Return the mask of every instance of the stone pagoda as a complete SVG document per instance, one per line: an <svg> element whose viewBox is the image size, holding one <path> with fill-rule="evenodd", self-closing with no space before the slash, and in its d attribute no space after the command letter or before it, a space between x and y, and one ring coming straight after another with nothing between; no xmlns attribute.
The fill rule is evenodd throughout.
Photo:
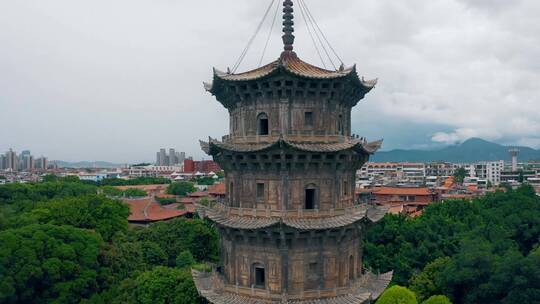
<svg viewBox="0 0 540 304"><path fill-rule="evenodd" d="M382 141L369 142L351 134L351 110L376 84L376 80L366 81L358 77L355 67L330 70L320 68L302 61L293 50L294 37L293 4L291 0L285 0L283 4L283 36L284 50L276 61L251 71L237 74L215 70L212 83L205 83L205 87L230 113L230 132L222 140L210 139L200 145L225 171L227 199L208 206L198 206L200 215L212 221L220 234L221 264L211 273L192 271L199 294L214 304L261 303L302 303L335 304L369 303L382 293L392 278L392 273L374 274L363 268L362 243L367 225L381 219L387 210L380 207L359 203L355 198L355 173L381 145Z"/></svg>

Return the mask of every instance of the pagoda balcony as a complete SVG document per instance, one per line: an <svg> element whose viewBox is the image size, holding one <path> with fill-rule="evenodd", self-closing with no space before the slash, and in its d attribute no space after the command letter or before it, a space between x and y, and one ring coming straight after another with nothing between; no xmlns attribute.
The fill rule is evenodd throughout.
<svg viewBox="0 0 540 304"><path fill-rule="evenodd" d="M342 143L353 140L358 139L357 137L332 134L328 134L324 132L307 131L295 131L283 135L278 132L273 132L269 135L249 135L245 136L237 135L226 135L222 137L222 143L247 144L253 144L272 143L277 141L280 139L284 139L291 142L325 143ZM365 141L365 138L361 138L362 141Z"/></svg>
<svg viewBox="0 0 540 304"><path fill-rule="evenodd" d="M359 212L366 212L371 205L364 203L350 207L326 210L314 209L309 210L305 209L275 210L271 209L269 205L261 208L262 204L256 204L257 208L250 208L230 207L223 203L217 202L212 205L212 208L224 212L229 216L273 218L290 218L313 219L341 216L358 213Z"/></svg>
<svg viewBox="0 0 540 304"><path fill-rule="evenodd" d="M381 294L391 281L394 272L381 274L377 274L367 271L358 278L350 282L345 286L330 288L320 288L312 290L288 291L286 295L261 288L241 286L237 284L227 284L223 275L215 270L211 272L200 272L192 269L192 274L199 293L209 299L214 303L224 304L235 303L256 304L261 300L270 303L314 303L311 301L322 304L338 304L363 303L370 300L375 299Z"/></svg>

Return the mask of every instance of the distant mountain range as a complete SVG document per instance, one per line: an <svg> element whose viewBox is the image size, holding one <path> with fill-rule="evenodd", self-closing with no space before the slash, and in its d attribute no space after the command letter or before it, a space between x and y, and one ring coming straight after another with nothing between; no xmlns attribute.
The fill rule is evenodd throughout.
<svg viewBox="0 0 540 304"><path fill-rule="evenodd" d="M444 161L456 163L468 163L482 161L510 160L511 158L508 152L509 148L517 148L521 151L518 157L519 161L540 160L540 151L527 147L504 146L481 139L477 138L471 138L463 143L435 150L397 150L378 152L369 159L373 162L423 162Z"/></svg>
<svg viewBox="0 0 540 304"><path fill-rule="evenodd" d="M478 138L472 138L462 143L435 150L409 150L399 149L395 150L378 152L369 159L373 162L423 162L444 161L456 163L468 163L482 161L510 160L510 156L508 152L509 148L517 148L520 150L519 159L521 161L536 160L540 161L540 151L529 147L524 147L506 146L494 143ZM102 161L91 161L69 162L58 160L50 162L56 162L60 168L116 168L125 166L125 164L118 164Z"/></svg>
<svg viewBox="0 0 540 304"><path fill-rule="evenodd" d="M100 161L87 161L73 162L69 162L58 160L53 160L55 161L51 161L51 163L55 163L61 168L116 168L125 166L125 164L116 164L108 162Z"/></svg>

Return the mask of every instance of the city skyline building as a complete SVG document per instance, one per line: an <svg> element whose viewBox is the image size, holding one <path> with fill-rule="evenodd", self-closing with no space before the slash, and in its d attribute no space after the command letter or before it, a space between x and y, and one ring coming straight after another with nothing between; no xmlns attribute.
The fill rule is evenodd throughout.
<svg viewBox="0 0 540 304"><path fill-rule="evenodd" d="M6 165L5 169L8 170L13 171L17 171L18 169L18 165L19 159L16 153L10 148L8 152L6 152Z"/></svg>
<svg viewBox="0 0 540 304"><path fill-rule="evenodd" d="M24 150L19 154L11 148L8 151L0 155L0 170L15 172L31 172L37 169L42 170L47 170L49 165L47 158L43 156L37 159L33 156L29 150Z"/></svg>
<svg viewBox="0 0 540 304"><path fill-rule="evenodd" d="M161 148L159 152L156 153L156 160L155 165L158 166L174 166L183 165L186 156L185 152L177 152L174 148L170 148L168 152L168 154L166 148Z"/></svg>

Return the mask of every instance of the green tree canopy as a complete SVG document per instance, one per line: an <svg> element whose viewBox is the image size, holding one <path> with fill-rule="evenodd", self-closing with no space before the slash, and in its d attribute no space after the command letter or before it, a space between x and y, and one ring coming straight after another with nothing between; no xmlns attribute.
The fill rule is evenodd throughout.
<svg viewBox="0 0 540 304"><path fill-rule="evenodd" d="M459 184L463 184L465 177L466 179L467 173L467 172L465 168L461 167L457 169L454 174L454 181Z"/></svg>
<svg viewBox="0 0 540 304"><path fill-rule="evenodd" d="M376 302L376 304L418 304L415 294L407 288L396 285L387 289L380 297Z"/></svg>
<svg viewBox="0 0 540 304"><path fill-rule="evenodd" d="M108 178L104 179L98 183L103 186L128 186L139 185L168 184L172 182L168 179L159 177L137 177L139 178L130 179Z"/></svg>
<svg viewBox="0 0 540 304"><path fill-rule="evenodd" d="M121 190L115 187L111 186L102 186L104 187L100 187L101 191L107 196L112 197L119 197L123 196L124 192Z"/></svg>
<svg viewBox="0 0 540 304"><path fill-rule="evenodd" d="M526 303L540 294L539 273L528 266L537 259L535 255L540 239L540 199L531 187L524 186L516 190L509 189L490 194L472 201L452 201L433 204L426 208L423 215L417 218L389 215L368 230L365 248L365 265L383 272L394 269L394 283L405 285L409 284L422 300L434 295L445 294L455 303Z"/></svg>
<svg viewBox="0 0 540 304"><path fill-rule="evenodd" d="M214 185L216 181L214 178L210 177L201 177L196 179L196 184L201 185Z"/></svg>
<svg viewBox="0 0 540 304"><path fill-rule="evenodd" d="M90 195L59 199L38 203L35 209L30 212L30 215L35 218L41 223L50 223L60 225L70 225L79 228L94 229L99 232L105 240L109 240L118 232L126 231L128 227L127 218L129 214L129 208L124 204L118 201L105 198L104 196ZM20 217L25 217L25 214Z"/></svg>
<svg viewBox="0 0 540 304"><path fill-rule="evenodd" d="M416 274L412 276L411 282L410 289L415 292L417 296L419 301L423 301L433 295L441 294L444 288L443 284L438 279L440 274L451 261L451 257L443 257L434 260L426 265L422 272Z"/></svg>
<svg viewBox="0 0 540 304"><path fill-rule="evenodd" d="M176 261L176 265L178 268L182 268L189 267L195 264L195 260L193 256L190 251L184 250L186 251L182 251L177 257Z"/></svg>
<svg viewBox="0 0 540 304"><path fill-rule="evenodd" d="M134 188L130 188L123 191L123 196L130 198L145 197L149 194L145 191L141 189Z"/></svg>
<svg viewBox="0 0 540 304"><path fill-rule="evenodd" d="M189 182L173 182L175 183L171 183L167 189L167 193L170 194L184 196L188 194L196 191L196 188L195 188L193 183Z"/></svg>
<svg viewBox="0 0 540 304"><path fill-rule="evenodd" d="M199 297L191 276L190 271L163 267L156 267L151 271L143 273L135 279L136 288L134 290L136 303L145 304L167 304L171 303L180 304L193 304L198 303Z"/></svg>
<svg viewBox="0 0 540 304"><path fill-rule="evenodd" d="M81 298L88 297L98 289L98 277L99 267L98 258L102 241L100 235L90 231L67 226L58 226L50 224L35 224L19 228L0 231L0 303L45 303L55 301L59 303L78 303Z"/></svg>
<svg viewBox="0 0 540 304"><path fill-rule="evenodd" d="M439 296L433 296L426 300L427 301L422 302L422 304L452 304L452 303L447 297L442 295L437 295Z"/></svg>
<svg viewBox="0 0 540 304"><path fill-rule="evenodd" d="M179 254L185 251L189 251L197 261L218 261L218 237L217 233L211 226L200 220L188 220L180 218L171 221L156 223L151 226L151 229L142 229L137 231L137 236L140 241L145 241L157 243L160 247L164 249L168 256L168 265L172 266L176 266L176 259Z"/></svg>

